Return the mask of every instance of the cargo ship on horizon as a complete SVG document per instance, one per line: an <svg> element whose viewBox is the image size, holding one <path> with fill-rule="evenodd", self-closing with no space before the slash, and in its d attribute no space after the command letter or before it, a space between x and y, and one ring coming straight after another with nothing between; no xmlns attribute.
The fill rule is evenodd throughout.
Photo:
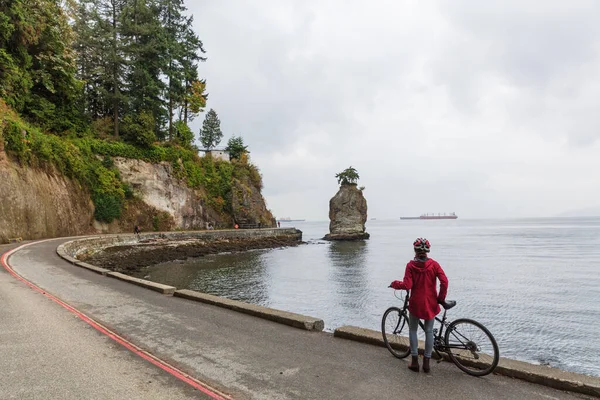
<svg viewBox="0 0 600 400"><path fill-rule="evenodd" d="M458 218L458 217L454 212L450 214L422 214L421 216L417 217L400 217L401 220L453 220Z"/></svg>
<svg viewBox="0 0 600 400"><path fill-rule="evenodd" d="M283 222L303 222L306 220L304 219L292 219L289 217L284 217L279 219L276 221Z"/></svg>

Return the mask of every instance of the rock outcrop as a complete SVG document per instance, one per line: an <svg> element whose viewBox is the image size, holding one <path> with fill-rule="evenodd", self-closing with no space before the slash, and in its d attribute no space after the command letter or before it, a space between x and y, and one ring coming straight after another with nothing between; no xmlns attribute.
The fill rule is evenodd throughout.
<svg viewBox="0 0 600 400"><path fill-rule="evenodd" d="M122 180L131 186L136 196L149 206L158 211L168 214L172 219L172 228L184 230L192 230L205 229L208 222L219 225L224 225L221 217L205 204L206 195L200 190L191 189L174 176L172 164L166 162L156 163L150 163L140 160L117 157L113 160L121 175Z"/></svg>
<svg viewBox="0 0 600 400"><path fill-rule="evenodd" d="M368 239L369 235L365 230L365 223L367 219L367 202L363 195L362 191L357 188L356 184L342 184L338 192L330 201L330 209L329 213L330 223L330 233L324 237L325 240L359 240Z"/></svg>
<svg viewBox="0 0 600 400"><path fill-rule="evenodd" d="M276 222L270 211L266 207L265 202L260 192L260 189L254 186L250 179L234 179L232 190L232 199L233 217L236 223L242 226L246 225L251 226L259 226L263 228L272 227L276 227Z"/></svg>
<svg viewBox="0 0 600 400"><path fill-rule="evenodd" d="M31 239L76 235L94 233L92 225L94 209L89 193L76 182L51 169L44 170L25 167L9 161L4 152L0 150L0 243L5 243L14 238Z"/></svg>
<svg viewBox="0 0 600 400"><path fill-rule="evenodd" d="M234 179L232 191L233 210L223 213L217 212L210 204L209 198L203 189L192 189L177 178L170 163L149 163L138 159L113 158L123 181L132 187L135 197L126 201L123 208L121 218L109 224L97 222L94 218L94 207L88 191L77 182L66 177L50 167L38 168L21 166L9 158L3 150L4 143L0 138L0 243L6 243L9 239L20 237L24 240L87 234L131 232L134 225L139 225L143 231L194 230L206 229L209 223L215 228L230 228L236 223L266 227L273 227L275 222L262 197L261 190L248 179Z"/></svg>

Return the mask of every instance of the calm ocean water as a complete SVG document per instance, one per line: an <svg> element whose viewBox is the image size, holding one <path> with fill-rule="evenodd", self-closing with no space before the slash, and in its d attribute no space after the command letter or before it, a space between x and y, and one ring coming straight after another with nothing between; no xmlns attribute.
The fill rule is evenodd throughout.
<svg viewBox="0 0 600 400"><path fill-rule="evenodd" d="M369 221L366 228L371 235L370 241L353 243L327 243L319 239L328 232L328 222L301 222L292 224L303 231L303 238L308 244L292 248L219 255L158 265L149 268L144 274L156 281L275 308L323 318L328 331L345 324L380 330L381 317L386 308L399 303L387 286L393 279L402 279L406 263L412 256L411 242L418 236L427 237L432 243L431 256L441 264L449 279L449 299L457 300L458 305L448 313L450 318L468 317L480 321L490 329L498 341L502 356L600 377L600 364L597 359L600 349L600 218L555 219L423 221Z"/></svg>

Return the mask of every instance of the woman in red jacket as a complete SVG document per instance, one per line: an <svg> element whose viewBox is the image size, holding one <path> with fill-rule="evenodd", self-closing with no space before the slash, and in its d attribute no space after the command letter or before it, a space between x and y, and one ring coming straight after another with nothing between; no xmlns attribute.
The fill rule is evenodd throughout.
<svg viewBox="0 0 600 400"><path fill-rule="evenodd" d="M410 290L409 309L409 338L411 350L412 361L408 368L416 372L419 372L418 353L418 343L417 332L419 319L424 320L425 332L426 336L423 363L423 371L427 373L430 371L430 362L433 346L433 328L434 318L440 311L439 303L445 300L447 292L448 280L441 266L434 260L427 256L430 250L430 244L428 240L423 238L419 238L413 243L415 258L407 264L403 281L395 281L390 285L395 289ZM440 280L440 291L438 296L436 288L436 279Z"/></svg>

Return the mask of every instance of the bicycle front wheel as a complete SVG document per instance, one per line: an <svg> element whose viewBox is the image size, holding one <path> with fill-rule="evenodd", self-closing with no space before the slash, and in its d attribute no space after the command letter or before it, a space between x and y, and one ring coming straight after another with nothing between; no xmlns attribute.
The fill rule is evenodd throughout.
<svg viewBox="0 0 600 400"><path fill-rule="evenodd" d="M445 342L448 355L458 368L470 375L477 376L483 376L489 374L494 371L499 361L499 349L495 339L488 329L478 322L470 319L459 319L452 322L448 327L445 334Z"/></svg>
<svg viewBox="0 0 600 400"><path fill-rule="evenodd" d="M382 331L384 343L390 352L396 357L401 359L407 357L410 353L410 347L408 335L409 329L409 324L406 315L400 308L395 307L391 307L385 311L382 320Z"/></svg>

